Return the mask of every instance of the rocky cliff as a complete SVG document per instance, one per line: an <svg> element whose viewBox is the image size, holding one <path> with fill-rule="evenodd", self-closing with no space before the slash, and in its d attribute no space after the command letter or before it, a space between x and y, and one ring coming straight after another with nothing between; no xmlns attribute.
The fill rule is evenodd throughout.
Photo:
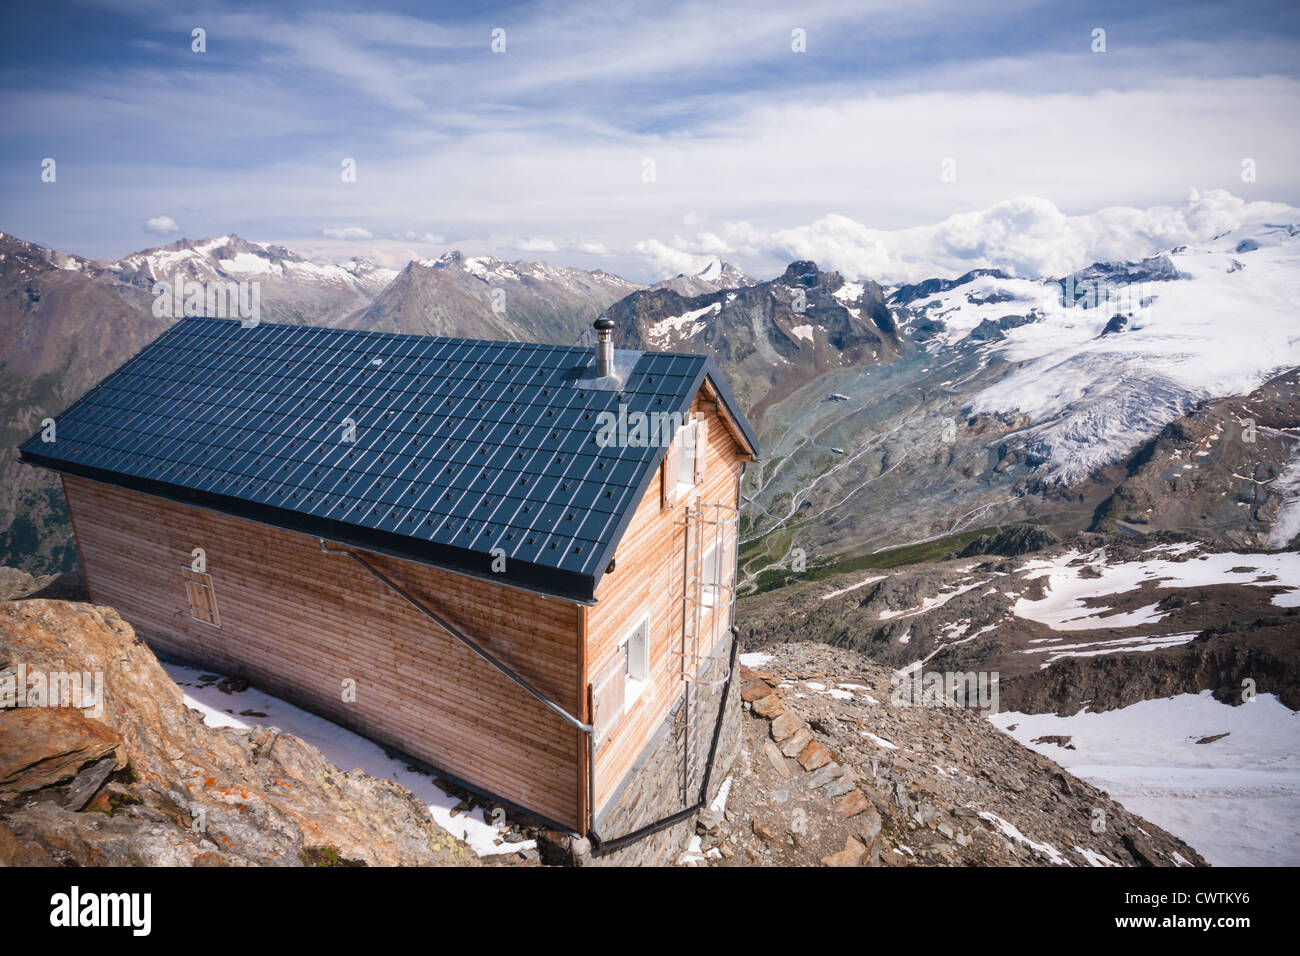
<svg viewBox="0 0 1300 956"><path fill-rule="evenodd" d="M425 806L399 784L333 766L315 748L270 726L243 731L209 728L130 626L109 608L60 601L28 600L0 603L0 863L15 865L151 866L156 865L473 865L477 860L467 846L437 827Z"/></svg>
<svg viewBox="0 0 1300 956"><path fill-rule="evenodd" d="M740 673L747 744L732 772L725 806L702 816L699 857L716 865L912 866L921 865L1185 866L1206 864L1198 853L1181 840L1128 811L1106 795L995 728L972 707L921 706L895 699L890 671L851 652L807 643L780 645L746 659L753 665Z"/></svg>

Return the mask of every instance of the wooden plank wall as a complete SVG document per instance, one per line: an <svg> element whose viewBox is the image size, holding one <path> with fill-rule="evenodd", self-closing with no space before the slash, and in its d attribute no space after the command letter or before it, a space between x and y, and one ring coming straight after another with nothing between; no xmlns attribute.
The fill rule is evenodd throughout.
<svg viewBox="0 0 1300 956"><path fill-rule="evenodd" d="M650 613L649 684L626 710L621 723L598 743L596 758L596 815L615 792L645 746L685 690L680 674L682 622L684 510L689 502L700 501L736 505L739 479L745 453L722 422L713 403L701 393L693 405L692 414L709 420L705 475L694 496L685 496L666 512L662 507L661 472L649 488L616 551L614 573L607 573L597 588L597 604L588 609L587 676L591 682L613 663L621 642L646 613ZM712 611L706 615L704 633L711 629L719 639L729 625L729 611L723 608L717 626L712 628ZM706 656L710 649L702 640L699 652Z"/></svg>
<svg viewBox="0 0 1300 956"><path fill-rule="evenodd" d="M581 734L408 605L349 558L322 554L315 538L69 476L64 485L94 601L115 607L147 641L160 649L248 679L267 689L561 824L580 829L585 800ZM586 706L578 642L582 608L571 603L390 558L364 554L379 570L451 619L572 714L581 715ZM191 618L183 573L196 546L205 549L221 624L220 629ZM350 677L358 683L355 703L343 703L340 683Z"/></svg>

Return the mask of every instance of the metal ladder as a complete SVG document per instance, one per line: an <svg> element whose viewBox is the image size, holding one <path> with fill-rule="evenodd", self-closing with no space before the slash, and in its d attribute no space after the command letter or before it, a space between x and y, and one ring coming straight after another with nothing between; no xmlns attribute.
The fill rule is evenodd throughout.
<svg viewBox="0 0 1300 956"><path fill-rule="evenodd" d="M684 800L692 799L698 786L700 770L696 734L699 686L721 686L729 678L729 668L720 675L709 673L718 635L731 626L731 611L735 601L735 572L730 549L737 546L735 531L739 511L731 505L692 503L684 509L683 586L682 600L683 626L680 656L682 679L685 683L682 791ZM705 568L704 556L711 546L716 549L730 574L715 585L715 590L707 601L704 591ZM707 655L701 659L702 648L707 650Z"/></svg>

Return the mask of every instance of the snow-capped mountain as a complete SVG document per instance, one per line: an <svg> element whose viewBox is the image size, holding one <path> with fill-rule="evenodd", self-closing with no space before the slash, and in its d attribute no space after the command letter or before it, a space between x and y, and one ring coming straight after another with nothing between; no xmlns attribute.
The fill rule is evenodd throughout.
<svg viewBox="0 0 1300 956"><path fill-rule="evenodd" d="M1024 413L1032 422L1022 437L1026 448L1058 479L1069 484L1122 457L1155 436L1166 425L1204 401L1251 392L1278 371L1300 363L1300 243L1296 227L1287 225L1237 230L1198 247L1183 247L1138 263L1099 264L1058 280L1039 282L986 275L908 304L920 321L943 323L927 348L934 353L975 336L988 358L1019 364L1019 370L971 396L972 413Z"/></svg>
<svg viewBox="0 0 1300 956"><path fill-rule="evenodd" d="M107 266L107 273L119 282L151 290L156 282L172 283L178 277L199 282L256 281L260 284L262 319L275 322L333 322L368 304L398 273L363 259L353 259L335 265L313 262L282 246L248 241L234 234L209 239L195 240L184 239L166 246L137 252Z"/></svg>
<svg viewBox="0 0 1300 956"><path fill-rule="evenodd" d="M829 556L954 535L1010 521L1033 520L1064 530L1190 529L1243 546L1286 543L1299 528L1300 414L1286 370L1300 366L1300 235L1293 224L1250 227L1133 262L1097 263L1065 277L1022 277L991 268L889 288L795 261L778 278L759 282L721 261L647 289L609 273L450 252L391 272L363 260L321 265L281 247L232 236L180 241L105 264L0 235L0 300L5 308L6 372L17 376L10 398L27 411L11 416L29 434L30 416L55 412L87 382L70 375L53 389L36 385L73 364L87 373L110 368L159 329L152 288L159 281L258 281L264 320L330 322L368 329L562 343L589 342L591 320L605 312L615 319L618 346L711 353L761 432L766 460L749 471L750 545L780 531L778 563L792 546ZM10 543L34 536L0 528L0 550L31 548ZM1241 439L1247 418L1260 426L1259 441ZM73 358L91 341L96 360Z"/></svg>
<svg viewBox="0 0 1300 956"><path fill-rule="evenodd" d="M765 413L762 436L772 458L749 473L756 508L753 535L793 529L832 555L951 535L1007 521L1040 520L1069 532L1104 522L1109 529L1189 528L1242 545L1261 547L1294 537L1291 500L1300 445L1300 407L1286 399L1293 379L1281 377L1300 364L1300 233L1292 224L1249 227L1135 262L1098 263L1065 277L1026 278L988 269L889 289L886 304L901 343L898 357L825 375ZM683 332L702 336L710 317L678 315ZM1235 396L1242 401L1209 414L1207 407ZM1152 456L1171 456L1163 469L1144 467ZM1243 439L1252 420L1264 430Z"/></svg>
<svg viewBox="0 0 1300 956"><path fill-rule="evenodd" d="M655 289L668 289L688 298L727 289L733 289L751 286L759 282L731 264L715 258L702 269L693 275L679 274L672 278L662 280L651 287Z"/></svg>
<svg viewBox="0 0 1300 956"><path fill-rule="evenodd" d="M567 345L579 338L606 306L642 287L610 273L552 266L542 262L508 262L491 256L468 257L456 250L434 259L414 259L370 305L347 317L348 327L462 337L540 341Z"/></svg>
<svg viewBox="0 0 1300 956"><path fill-rule="evenodd" d="M753 420L761 420L765 409L808 383L833 371L887 361L899 355L891 316L880 287L872 282L848 283L837 273L822 273L812 262L794 262L779 278L688 296L664 284L631 295L612 306L608 314L616 321L615 340L618 346L711 354L731 379L731 385ZM728 274L721 266L710 273L720 280Z"/></svg>

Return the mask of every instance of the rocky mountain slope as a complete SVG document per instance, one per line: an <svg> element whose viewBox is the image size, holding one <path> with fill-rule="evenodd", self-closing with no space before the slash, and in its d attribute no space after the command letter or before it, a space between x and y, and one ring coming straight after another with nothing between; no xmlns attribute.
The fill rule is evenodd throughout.
<svg viewBox="0 0 1300 956"><path fill-rule="evenodd" d="M773 652L783 644L818 641L891 667L901 687L926 688L931 680L997 679L995 723L1029 747L1076 772L1126 806L1188 841L1218 865L1294 865L1300 860L1293 837L1300 804L1300 559L1296 552L1248 552L1182 541L1169 534L1118 538L1088 533L1023 554L1044 544L1042 530L1023 526L975 538L947 558L891 567L860 567L849 561L839 573L786 574L784 585L741 600L736 613L747 647Z"/></svg>
<svg viewBox="0 0 1300 956"><path fill-rule="evenodd" d="M519 835L476 850L445 831L485 800L465 792L459 806L440 816L401 784L357 770L343 772L303 739L254 718L293 717L292 709L233 680L180 667L164 670L132 629L109 608L36 598L0 603L0 863L11 865L472 865L481 860L498 865L537 865L539 853ZM699 818L699 838L677 862L728 865L1198 865L1204 862L1191 848L997 730L974 710L905 706L891 700L890 671L851 652L814 644L786 644L747 659L733 686L733 704L745 708L743 745L716 804ZM43 682L67 674L82 675L83 697L35 697ZM312 739L329 739L329 723L305 714ZM40 583L11 574L2 579L14 594ZM536 825L510 818L510 828L541 838ZM496 832L480 824L476 844Z"/></svg>
<svg viewBox="0 0 1300 956"><path fill-rule="evenodd" d="M793 262L778 279L688 296L666 285L634 293L609 307L608 314L616 323L616 347L707 353L718 362L751 419L761 423L768 408L832 372L883 363L898 355L899 345L882 289L874 283L848 283L837 273L823 273L811 262Z"/></svg>
<svg viewBox="0 0 1300 956"><path fill-rule="evenodd" d="M6 452L0 456L0 562L44 570L71 568L77 560L57 479L19 463L14 449L41 428L43 420L55 415L164 329L169 320L155 318L150 311L151 296L139 288L114 281L103 265L59 253L0 233L0 412L0 443Z"/></svg>
<svg viewBox="0 0 1300 956"><path fill-rule="evenodd" d="M1293 332L1300 300L1300 230L1283 224L1243 231L1135 263L1101 263L1061 279L1024 279L989 270L887 290L885 305L900 345L876 361L829 368L765 406L760 426L766 459L747 474L746 498L751 502L744 535L749 574L787 563L797 548L815 563L1028 519L1060 532L1177 529L1254 547L1283 545L1300 533L1300 517L1282 508L1300 489L1294 370L1300 366L1300 339ZM1193 459L1177 462L1182 481L1160 464L1187 435L1200 442ZM709 319L701 314L685 326L693 338L707 339ZM1254 443L1241 441L1247 418L1259 422ZM1232 414L1239 422L1216 429L1216 421Z"/></svg>
<svg viewBox="0 0 1300 956"><path fill-rule="evenodd" d="M856 651L897 670L921 664L926 670L999 672L1001 709L1066 714L1106 711L1143 700L1208 690L1227 703L1241 703L1242 680L1251 679L1258 694L1276 694L1292 710L1300 707L1300 553L1239 553L1195 544L1083 535L1062 546L1018 557L979 554L891 569L861 569L798 582L741 600L736 614L749 646L767 646L774 642L814 640Z"/></svg>
<svg viewBox="0 0 1300 956"><path fill-rule="evenodd" d="M369 306L347 317L344 326L382 331L475 338L536 341L569 345L579 338L608 305L641 287L605 272L553 267L541 262L508 262L492 257L466 257L456 250L434 259L413 260Z"/></svg>
<svg viewBox="0 0 1300 956"><path fill-rule="evenodd" d="M910 866L914 865L1167 866L1205 865L1201 856L1186 843L1132 813L1098 790L997 730L973 708L909 706L892 700L891 672L851 652L814 644L784 644L744 658L750 666L739 673L746 711L744 748L732 769L724 804L702 815L696 858L715 865Z"/></svg>
<svg viewBox="0 0 1300 956"><path fill-rule="evenodd" d="M1129 461L1126 476L1099 509L1092 528L1099 531L1137 532L1168 531L1218 540L1229 545L1253 549L1286 547L1300 535L1296 473L1300 468L1300 370L1291 370L1272 379L1248 394L1214 401L1170 423Z"/></svg>
<svg viewBox="0 0 1300 956"><path fill-rule="evenodd" d="M128 625L110 609L55 601L30 600L0 604L0 687L10 695L0 711L0 863L8 865L148 866L167 865L472 865L476 859L466 846L435 825L427 810L405 787L358 771L342 772L301 739L264 726L242 731L209 728ZM21 673L28 702L33 689L56 674L97 675L97 696L67 697L64 706L12 706Z"/></svg>

